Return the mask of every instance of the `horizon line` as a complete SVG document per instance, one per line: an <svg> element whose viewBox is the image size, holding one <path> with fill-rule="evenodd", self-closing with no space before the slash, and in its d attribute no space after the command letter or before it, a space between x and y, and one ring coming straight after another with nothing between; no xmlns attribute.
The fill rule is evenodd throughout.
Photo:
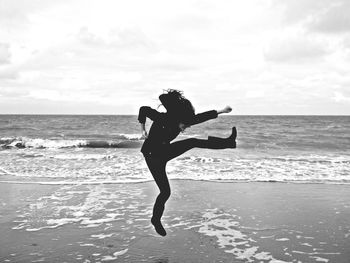
<svg viewBox="0 0 350 263"><path fill-rule="evenodd" d="M46 116L136 116L139 114L120 114L100 113L80 113L76 114L72 113L0 113L0 116L11 115L22 115L41 116L39 115ZM350 116L350 114L227 114L220 116L273 116L343 116L345 117Z"/></svg>

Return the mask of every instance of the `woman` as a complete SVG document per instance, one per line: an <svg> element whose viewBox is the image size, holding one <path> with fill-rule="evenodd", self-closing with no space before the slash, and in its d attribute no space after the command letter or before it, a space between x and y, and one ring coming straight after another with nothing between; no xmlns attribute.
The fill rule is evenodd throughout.
<svg viewBox="0 0 350 263"><path fill-rule="evenodd" d="M170 187L166 172L166 165L168 161L195 147L200 148L215 149L236 148L236 138L237 134L235 126L232 129L232 134L227 138L221 138L209 136L207 140L192 138L187 139L170 143L174 139L187 128L193 125L204 122L208 120L216 118L219 114L232 112L231 107L227 106L222 110L217 111L213 110L201 113L196 115L193 107L190 101L184 97L180 91L174 90L170 90L158 97L167 111L166 113L161 113L147 106L142 106L139 111L138 121L141 123L142 134L145 140L141 149L149 169L160 191L156 199L153 209L153 214L151 221L155 228L156 232L162 236L166 236L166 232L161 223L161 219L164 209L165 204L170 196ZM153 123L148 134L145 128L146 116L153 121Z"/></svg>

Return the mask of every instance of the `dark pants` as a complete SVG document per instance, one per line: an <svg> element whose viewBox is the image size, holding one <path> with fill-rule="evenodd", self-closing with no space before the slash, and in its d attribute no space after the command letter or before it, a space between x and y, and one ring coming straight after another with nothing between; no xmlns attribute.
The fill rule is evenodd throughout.
<svg viewBox="0 0 350 263"><path fill-rule="evenodd" d="M149 169L160 191L153 208L153 218L156 220L160 220L162 216L164 210L164 206L166 202L170 196L171 192L169 183L166 172L166 165L168 161L179 156L189 150L193 148L221 149L229 148L223 144L219 144L210 140L211 139L206 140L193 138L183 140L171 143L166 152L160 156L145 155L145 159Z"/></svg>

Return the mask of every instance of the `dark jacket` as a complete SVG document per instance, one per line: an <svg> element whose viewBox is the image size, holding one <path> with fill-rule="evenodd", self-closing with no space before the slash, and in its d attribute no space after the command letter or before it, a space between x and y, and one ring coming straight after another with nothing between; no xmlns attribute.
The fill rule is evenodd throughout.
<svg viewBox="0 0 350 263"><path fill-rule="evenodd" d="M175 139L180 133L179 122L176 117L168 113L161 113L147 106L142 106L139 111L138 120L141 123L146 123L146 116L153 121L153 123L149 131L147 140L146 138L141 149L141 153L148 155L150 154L154 156L161 156L167 152L167 149L171 141ZM201 113L194 116L192 121L187 125L193 125L201 123L211 119L217 118L218 114L215 110L205 112Z"/></svg>

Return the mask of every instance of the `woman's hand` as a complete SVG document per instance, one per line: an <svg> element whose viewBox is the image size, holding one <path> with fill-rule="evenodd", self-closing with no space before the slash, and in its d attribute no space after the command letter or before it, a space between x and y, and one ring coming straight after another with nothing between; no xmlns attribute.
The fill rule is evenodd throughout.
<svg viewBox="0 0 350 263"><path fill-rule="evenodd" d="M230 106L226 106L224 109L218 111L217 110L218 114L224 113L228 113L232 111L232 108Z"/></svg>
<svg viewBox="0 0 350 263"><path fill-rule="evenodd" d="M142 130L142 134L141 138L143 139L147 139L148 138L148 134L146 130Z"/></svg>
<svg viewBox="0 0 350 263"><path fill-rule="evenodd" d="M145 125L144 123L141 123L141 132L142 134L141 138L144 139L148 138L148 134L146 130Z"/></svg>

